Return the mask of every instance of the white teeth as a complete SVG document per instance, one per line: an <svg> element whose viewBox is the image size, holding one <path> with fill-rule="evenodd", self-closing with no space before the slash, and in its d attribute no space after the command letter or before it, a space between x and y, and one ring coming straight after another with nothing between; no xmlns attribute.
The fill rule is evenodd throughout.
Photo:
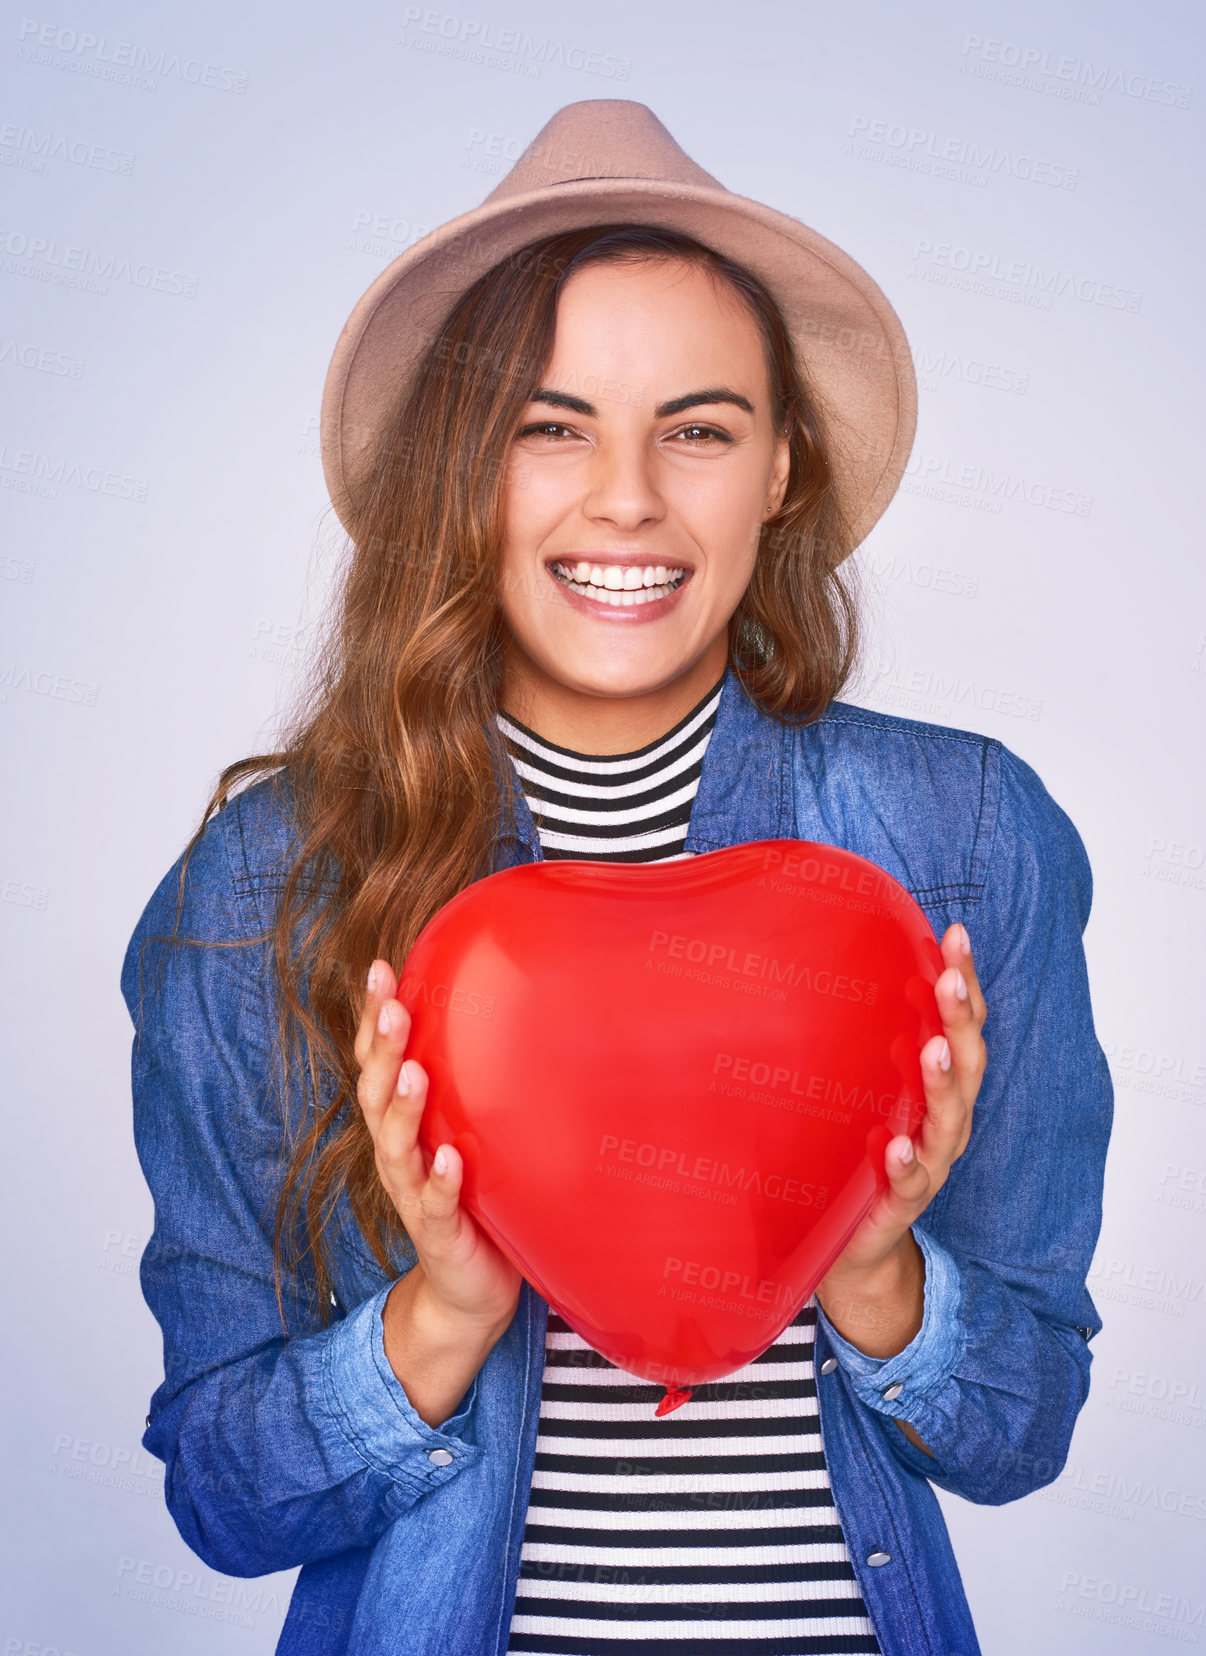
<svg viewBox="0 0 1206 1656"><path fill-rule="evenodd" d="M682 568L673 566L600 566L579 559L574 565L555 563L550 567L554 576L572 589L597 603L620 607L629 607L659 600L674 591L687 572Z"/></svg>
<svg viewBox="0 0 1206 1656"><path fill-rule="evenodd" d="M686 573L682 566L607 566L593 565L585 560L578 560L575 564L561 563L556 566L567 577L581 584L590 584L610 590L636 590L643 586L660 586L679 579Z"/></svg>

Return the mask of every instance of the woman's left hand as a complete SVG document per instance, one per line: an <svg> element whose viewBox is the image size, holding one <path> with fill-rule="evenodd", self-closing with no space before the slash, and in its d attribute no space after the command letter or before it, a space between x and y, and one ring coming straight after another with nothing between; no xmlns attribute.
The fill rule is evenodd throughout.
<svg viewBox="0 0 1206 1656"><path fill-rule="evenodd" d="M828 1313L828 1299L856 1297L860 1289L880 1281L910 1255L915 1259L921 1254L909 1229L913 1221L927 1208L969 1141L974 1106L986 1065L986 1048L981 1032L987 1012L964 927L956 923L945 930L940 947L946 967L935 983L935 995L945 1035L932 1037L920 1051L927 1112L917 1141L904 1134L889 1141L884 1154L889 1187L879 1195L816 1291Z"/></svg>

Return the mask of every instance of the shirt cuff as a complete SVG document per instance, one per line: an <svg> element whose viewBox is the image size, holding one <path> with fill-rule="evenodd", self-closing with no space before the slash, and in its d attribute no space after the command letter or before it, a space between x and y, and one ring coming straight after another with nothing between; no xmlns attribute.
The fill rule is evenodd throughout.
<svg viewBox="0 0 1206 1656"><path fill-rule="evenodd" d="M960 1317L963 1293L960 1270L953 1256L925 1230L915 1224L910 1227L925 1259L923 1321L916 1335L898 1355L882 1358L870 1357L839 1335L817 1301L816 1314L827 1344L858 1398L872 1409L917 1425L917 1405L929 1400L950 1380L963 1349L965 1336Z"/></svg>
<svg viewBox="0 0 1206 1656"><path fill-rule="evenodd" d="M480 1458L481 1449L460 1436L473 1411L479 1382L476 1375L456 1412L436 1428L426 1423L416 1412L387 1359L384 1344L383 1308L394 1285L391 1281L359 1305L334 1328L326 1352L326 1390L332 1413L342 1431L371 1468L420 1493L437 1487Z"/></svg>

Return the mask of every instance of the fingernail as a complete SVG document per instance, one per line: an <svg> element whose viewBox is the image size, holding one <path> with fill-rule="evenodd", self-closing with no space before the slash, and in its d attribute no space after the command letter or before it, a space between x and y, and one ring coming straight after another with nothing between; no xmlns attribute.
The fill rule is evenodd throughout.
<svg viewBox="0 0 1206 1656"><path fill-rule="evenodd" d="M442 1176L447 1170L447 1159L444 1146L440 1146L435 1153L433 1160L433 1167L436 1173Z"/></svg>
<svg viewBox="0 0 1206 1656"><path fill-rule="evenodd" d="M386 1001L381 1007L377 1022L377 1030L382 1035L389 1035L392 1018L390 1001Z"/></svg>
<svg viewBox="0 0 1206 1656"><path fill-rule="evenodd" d="M906 1165L914 1159L914 1148L911 1138L906 1138L903 1143L899 1155L899 1160Z"/></svg>
<svg viewBox="0 0 1206 1656"><path fill-rule="evenodd" d="M378 985L379 975L378 967L375 960L368 971L367 982L367 990L370 995L374 993Z"/></svg>
<svg viewBox="0 0 1206 1656"><path fill-rule="evenodd" d="M941 1069L945 1071L950 1069L951 1061L951 1056L948 1042L944 1039L938 1054L938 1062Z"/></svg>
<svg viewBox="0 0 1206 1656"><path fill-rule="evenodd" d="M960 945L963 953L970 954L970 940L965 926L960 923L959 928Z"/></svg>
<svg viewBox="0 0 1206 1656"><path fill-rule="evenodd" d="M967 1000L968 996L967 983L960 971L956 977L955 990L957 997L961 1000Z"/></svg>
<svg viewBox="0 0 1206 1656"><path fill-rule="evenodd" d="M405 1061L400 1068L396 1088L397 1093L401 1096L408 1096L410 1089L410 1084Z"/></svg>

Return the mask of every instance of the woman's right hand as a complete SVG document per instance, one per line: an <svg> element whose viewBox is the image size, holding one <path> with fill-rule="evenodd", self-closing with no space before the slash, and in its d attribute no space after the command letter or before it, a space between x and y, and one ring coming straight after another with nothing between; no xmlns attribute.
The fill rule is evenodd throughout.
<svg viewBox="0 0 1206 1656"><path fill-rule="evenodd" d="M518 1271L459 1203L464 1163L452 1145L440 1145L428 1172L417 1135L428 1093L428 1076L418 1061L404 1057L412 1020L396 995L398 981L386 960L374 960L354 1050L360 1069L356 1094L374 1143L377 1171L412 1240L418 1262L396 1286L389 1303L399 1296L408 1316L441 1339L456 1342L462 1335L467 1353L479 1348L478 1362L505 1331L515 1313L522 1281Z"/></svg>

